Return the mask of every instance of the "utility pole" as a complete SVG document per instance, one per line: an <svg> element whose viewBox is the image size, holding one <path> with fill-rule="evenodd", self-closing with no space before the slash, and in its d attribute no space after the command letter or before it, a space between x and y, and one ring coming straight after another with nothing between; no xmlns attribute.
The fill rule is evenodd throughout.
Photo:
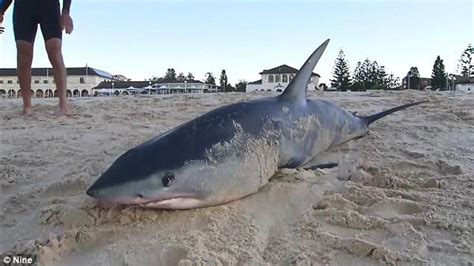
<svg viewBox="0 0 474 266"><path fill-rule="evenodd" d="M452 83L453 91L455 91L456 90L455 85L455 77L453 73L452 78Z"/></svg>
<svg viewBox="0 0 474 266"><path fill-rule="evenodd" d="M468 78L472 77L471 76L471 74L472 68L471 70L472 65L470 64L468 67ZM470 51L472 56L473 53L474 55L474 47L471 47Z"/></svg>

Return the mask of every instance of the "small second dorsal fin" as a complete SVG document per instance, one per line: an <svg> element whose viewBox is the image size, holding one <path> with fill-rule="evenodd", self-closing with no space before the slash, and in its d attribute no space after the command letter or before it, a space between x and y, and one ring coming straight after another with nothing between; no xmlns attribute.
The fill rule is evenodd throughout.
<svg viewBox="0 0 474 266"><path fill-rule="evenodd" d="M330 40L331 39L327 39L324 43L319 46L307 60L290 83L285 90L280 96L286 99L290 99L299 100L305 99L306 95L307 86L312 74L315 67L321 57L327 46Z"/></svg>

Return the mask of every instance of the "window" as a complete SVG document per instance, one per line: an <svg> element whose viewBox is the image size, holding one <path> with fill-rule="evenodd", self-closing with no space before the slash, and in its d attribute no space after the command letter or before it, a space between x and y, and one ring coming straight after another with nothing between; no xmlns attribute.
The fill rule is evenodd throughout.
<svg viewBox="0 0 474 266"><path fill-rule="evenodd" d="M48 84L50 82L48 80L44 80L43 82L44 84Z"/></svg>
<svg viewBox="0 0 474 266"><path fill-rule="evenodd" d="M84 77L80 77L80 81L79 82L80 84L84 84L85 82L85 81Z"/></svg>
<svg viewBox="0 0 474 266"><path fill-rule="evenodd" d="M8 80L7 83L9 84L13 84L13 81L12 80Z"/></svg>
<svg viewBox="0 0 474 266"><path fill-rule="evenodd" d="M274 79L273 75L269 75L268 80L269 83L274 83Z"/></svg>
<svg viewBox="0 0 474 266"><path fill-rule="evenodd" d="M283 74L282 77L282 81L283 83L287 83L288 81L288 76L285 74Z"/></svg>
<svg viewBox="0 0 474 266"><path fill-rule="evenodd" d="M34 82L35 84L39 84L40 82L40 80L35 80Z"/></svg>
<svg viewBox="0 0 474 266"><path fill-rule="evenodd" d="M275 82L278 83L280 82L280 75L275 75Z"/></svg>

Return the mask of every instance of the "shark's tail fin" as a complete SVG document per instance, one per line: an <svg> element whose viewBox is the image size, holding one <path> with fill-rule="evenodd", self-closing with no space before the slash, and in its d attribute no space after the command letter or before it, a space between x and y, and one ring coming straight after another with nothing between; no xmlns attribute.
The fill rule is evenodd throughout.
<svg viewBox="0 0 474 266"><path fill-rule="evenodd" d="M395 112L401 110L414 106L419 104L429 102L427 101L418 101L420 102L416 102L403 105L384 111L377 113L373 115L361 117L366 123L368 125L369 125L375 121L385 116Z"/></svg>

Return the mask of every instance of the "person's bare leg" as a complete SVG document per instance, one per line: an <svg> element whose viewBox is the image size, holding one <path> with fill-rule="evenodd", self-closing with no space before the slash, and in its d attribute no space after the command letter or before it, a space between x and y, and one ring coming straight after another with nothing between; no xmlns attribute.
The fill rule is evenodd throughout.
<svg viewBox="0 0 474 266"><path fill-rule="evenodd" d="M71 113L68 104L66 95L67 87L67 74L61 50L62 43L61 39L57 38L53 38L46 41L46 48L49 59L53 67L55 84L58 92L59 102L59 111L60 115L70 115Z"/></svg>
<svg viewBox="0 0 474 266"><path fill-rule="evenodd" d="M32 116L32 106L31 99L32 95L31 86L31 68L33 57L33 44L26 41L20 40L16 42L17 46L17 73L19 81L20 88L22 93L23 105L23 109L22 114L28 116Z"/></svg>

